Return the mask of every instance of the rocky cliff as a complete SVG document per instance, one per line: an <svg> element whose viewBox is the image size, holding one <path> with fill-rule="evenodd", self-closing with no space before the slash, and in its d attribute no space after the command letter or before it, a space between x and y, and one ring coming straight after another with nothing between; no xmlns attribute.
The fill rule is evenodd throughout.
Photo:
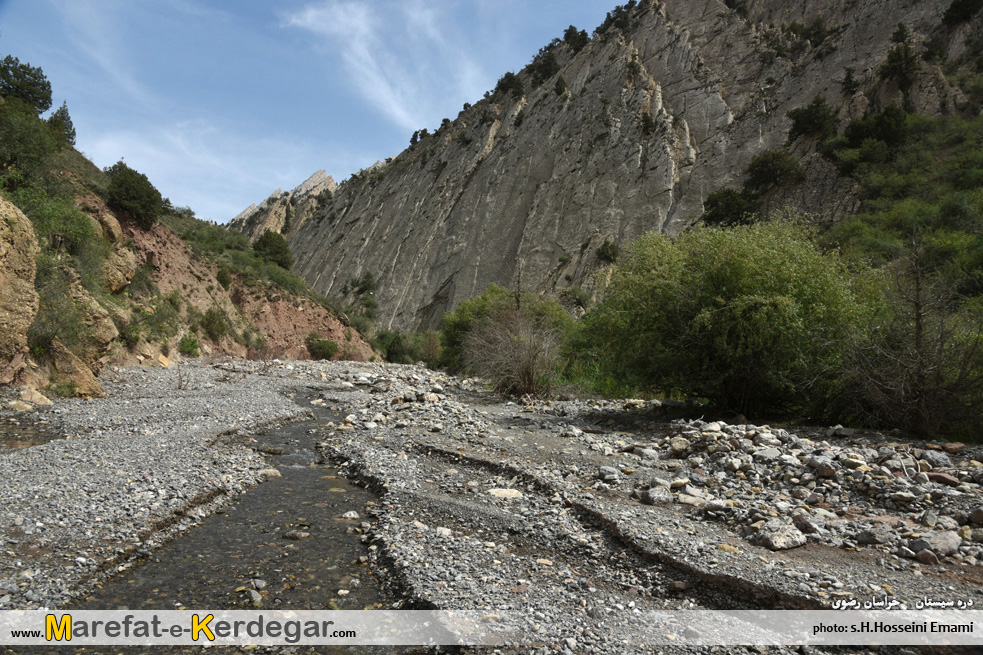
<svg viewBox="0 0 983 655"><path fill-rule="evenodd" d="M371 272L380 283L376 294L380 328L419 329L435 326L443 313L495 283L548 293L592 285L593 275L611 257L605 241L620 245L652 229L675 233L698 221L708 194L723 187L739 185L754 154L786 144L790 123L786 114L820 95L839 111L841 123L903 99L897 85L877 72L888 56L899 20L905 21L916 49L937 30L949 0L879 0L784 2L773 0L670 0L644 1L621 12L580 51L558 40L546 52L558 65L537 82L532 66L521 73L523 93L494 92L396 157L353 176L330 194L280 194L238 217L234 226L254 236L269 228L286 233L295 257L294 269L322 294L342 295L352 279ZM793 207L833 218L855 208L858 201L848 181L814 151L815 143L804 137L789 146L805 165L809 181L771 194L765 207ZM928 113L957 109L966 103L936 65L922 64L906 100L911 108ZM966 40L958 28L937 45L950 51ZM850 67L858 90L846 95L841 81Z"/></svg>
<svg viewBox="0 0 983 655"><path fill-rule="evenodd" d="M20 210L0 196L0 384L7 384L13 381L25 366L27 355L27 332L38 310L39 297L34 287L36 266L35 262L39 249L32 224Z"/></svg>

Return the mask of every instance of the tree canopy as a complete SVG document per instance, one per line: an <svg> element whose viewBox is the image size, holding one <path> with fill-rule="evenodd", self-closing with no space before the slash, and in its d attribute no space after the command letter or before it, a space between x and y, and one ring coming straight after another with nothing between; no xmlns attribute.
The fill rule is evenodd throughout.
<svg viewBox="0 0 983 655"><path fill-rule="evenodd" d="M263 234L253 244L253 250L265 260L276 264L285 269L289 270L293 262L293 258L286 240L281 234L266 229Z"/></svg>
<svg viewBox="0 0 983 655"><path fill-rule="evenodd" d="M105 169L110 181L107 192L107 200L112 207L129 215L145 230L150 229L157 220L163 208L163 199L160 193L149 180L146 175L138 172L121 160L112 166Z"/></svg>
<svg viewBox="0 0 983 655"><path fill-rule="evenodd" d="M8 54L0 63L0 96L5 98L14 97L20 98L33 107L38 115L46 111L52 106L51 86L40 67L33 67L26 63L21 64L19 59Z"/></svg>

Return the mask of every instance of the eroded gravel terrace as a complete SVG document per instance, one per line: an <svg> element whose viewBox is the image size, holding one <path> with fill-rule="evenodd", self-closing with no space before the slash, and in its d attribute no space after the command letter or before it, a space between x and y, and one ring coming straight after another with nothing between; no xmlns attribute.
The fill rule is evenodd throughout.
<svg viewBox="0 0 983 655"><path fill-rule="evenodd" d="M882 437L785 431L777 428L698 421L670 421L650 403L573 401L516 406L480 391L481 384L414 367L343 362L194 362L172 369L119 369L103 380L110 398L98 401L63 401L38 414L44 425L72 438L0 454L4 475L0 521L0 608L60 607L104 575L125 566L159 542L176 534L266 475L264 457L250 449L249 433L264 425L309 415L292 397L303 396L348 415L345 421L317 429L323 455L336 461L348 476L381 492L382 501L366 509L371 526L363 537L376 571L393 587L402 607L522 611L530 643L517 652L618 653L672 651L643 645L636 631L645 612L673 609L826 608L842 600L892 597L912 608L923 597L983 601L983 470L981 449L945 444L892 444Z"/></svg>

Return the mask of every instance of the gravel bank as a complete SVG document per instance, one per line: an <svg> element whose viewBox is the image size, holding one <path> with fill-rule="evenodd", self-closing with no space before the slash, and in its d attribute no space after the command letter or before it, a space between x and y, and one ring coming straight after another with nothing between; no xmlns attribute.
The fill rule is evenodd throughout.
<svg viewBox="0 0 983 655"><path fill-rule="evenodd" d="M263 478L264 459L247 447L249 430L261 425L304 418L309 414L289 398L305 384L291 365L239 363L232 365L182 361L180 369L117 368L102 379L109 396L106 400L66 400L36 411L37 419L48 429L66 438L30 448L0 452L0 543L0 609L61 607L98 575L125 565L129 558L141 555L166 536L191 527L199 518Z"/></svg>

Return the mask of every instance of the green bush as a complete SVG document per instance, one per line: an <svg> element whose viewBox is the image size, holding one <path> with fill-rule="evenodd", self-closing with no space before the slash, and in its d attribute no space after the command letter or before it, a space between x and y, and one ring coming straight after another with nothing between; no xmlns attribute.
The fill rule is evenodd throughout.
<svg viewBox="0 0 983 655"><path fill-rule="evenodd" d="M216 274L216 279L222 287L223 289L228 290L231 284L231 275L227 267L223 265L219 267L219 268Z"/></svg>
<svg viewBox="0 0 983 655"><path fill-rule="evenodd" d="M54 261L41 256L35 285L40 298L39 310L27 333L27 343L32 357L37 360L44 360L51 352L53 342L57 339L76 354L87 356L86 343L90 335L85 319L85 313L71 296L69 274L64 268L56 266Z"/></svg>
<svg viewBox="0 0 983 655"><path fill-rule="evenodd" d="M160 193L153 185L145 175L130 168L122 160L105 170L110 179L107 191L107 200L111 207L132 217L142 229L149 230L158 219L163 210L163 199Z"/></svg>
<svg viewBox="0 0 983 655"><path fill-rule="evenodd" d="M495 89L496 94L510 95L520 99L524 94L524 84L519 76L512 72L506 72L499 80Z"/></svg>
<svg viewBox="0 0 983 655"><path fill-rule="evenodd" d="M571 24L564 32L563 41L576 53L585 47L590 43L590 38L585 29L578 31L576 27Z"/></svg>
<svg viewBox="0 0 983 655"><path fill-rule="evenodd" d="M615 242L607 238L597 249L596 254L601 261L609 263L613 263L617 261L620 253L620 248Z"/></svg>
<svg viewBox="0 0 983 655"><path fill-rule="evenodd" d="M946 25L953 25L970 20L976 14L983 8L983 0L953 0L943 17L943 23Z"/></svg>
<svg viewBox="0 0 983 655"><path fill-rule="evenodd" d="M817 95L809 105L789 111L786 115L793 121L788 137L788 142L792 143L800 136L816 136L821 140L829 139L836 134L836 115L833 109L822 96Z"/></svg>
<svg viewBox="0 0 983 655"><path fill-rule="evenodd" d="M200 354L200 344L197 338L194 334L188 334L180 339L178 346L179 352L183 355L190 357L198 357Z"/></svg>
<svg viewBox="0 0 983 655"><path fill-rule="evenodd" d="M821 253L804 229L788 223L766 223L724 230L699 228L672 239L660 234L650 234L637 241L618 264L606 300L586 318L589 341L604 363L623 380L636 380L649 388L707 398L719 408L754 415L797 412L820 403L836 381L834 372L842 359L843 340L864 315L864 303L852 285L851 274L837 256Z"/></svg>
<svg viewBox="0 0 983 655"><path fill-rule="evenodd" d="M58 144L47 124L35 115L34 108L19 98L13 97L0 104L0 169L3 173L5 189L13 189L27 182L34 181L45 168L49 156L57 150ZM20 175L12 175L15 171Z"/></svg>
<svg viewBox="0 0 983 655"><path fill-rule="evenodd" d="M218 306L213 306L207 310L201 319L201 327L205 332L211 341L218 342L228 334L228 326L227 319L223 311Z"/></svg>
<svg viewBox="0 0 983 655"><path fill-rule="evenodd" d="M496 322L509 311L519 309L532 323L542 323L564 335L570 335L575 328L575 322L558 302L527 293L516 294L492 284L482 295L462 303L452 312L445 314L442 321L441 344L441 364L453 369L462 369L465 365L465 346L470 334L480 325L487 322Z"/></svg>
<svg viewBox="0 0 983 655"><path fill-rule="evenodd" d="M797 158L782 149L764 151L753 158L746 171L745 191L750 194L761 195L774 187L779 187L799 183L805 180L805 174L801 167Z"/></svg>
<svg viewBox="0 0 983 655"><path fill-rule="evenodd" d="M263 234L253 243L253 249L260 257L266 261L276 264L286 270L289 270L293 262L293 258L286 240L281 234L266 229Z"/></svg>
<svg viewBox="0 0 983 655"><path fill-rule="evenodd" d="M730 188L723 188L709 195L704 204L704 213L702 217L703 222L709 226L730 226L742 224L748 224L754 221L755 214L758 210L758 202L750 194Z"/></svg>
<svg viewBox="0 0 983 655"><path fill-rule="evenodd" d="M329 360L337 354L339 350L338 344L331 340L323 339L316 333L313 332L308 334L305 340L305 344L312 359L319 360Z"/></svg>

